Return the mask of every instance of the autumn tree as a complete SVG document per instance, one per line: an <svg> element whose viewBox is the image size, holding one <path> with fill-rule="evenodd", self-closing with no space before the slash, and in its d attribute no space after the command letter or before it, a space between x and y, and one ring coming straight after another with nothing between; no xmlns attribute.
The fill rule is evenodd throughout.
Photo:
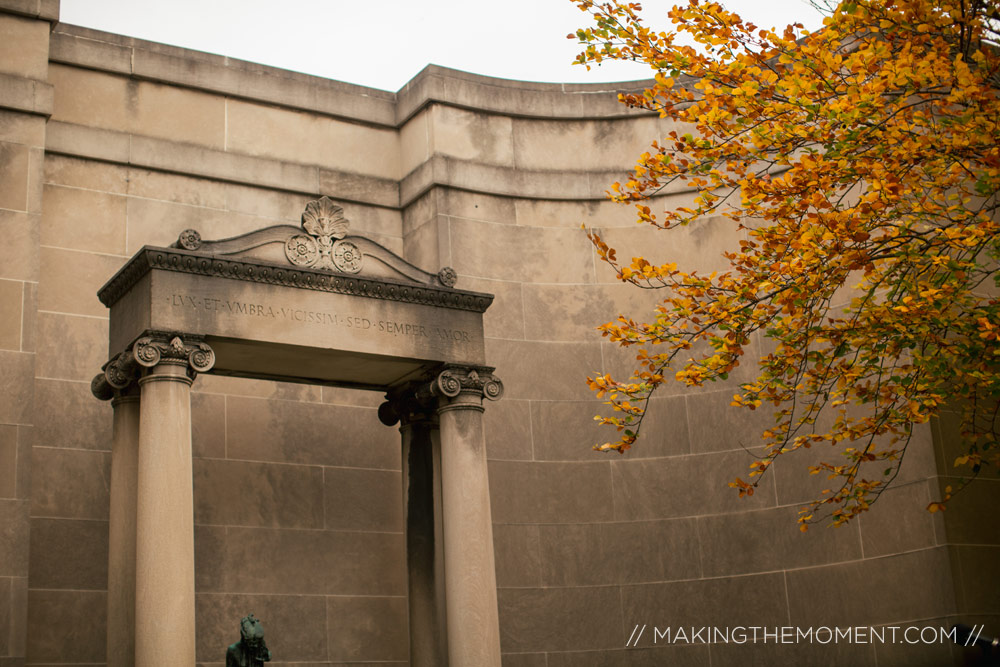
<svg viewBox="0 0 1000 667"><path fill-rule="evenodd" d="M622 259L595 233L590 240L623 282L662 290L662 302L644 323L625 315L600 327L605 337L637 351L636 375L626 380L603 374L587 380L612 409L600 421L617 429L617 440L595 448L622 452L637 443L648 398L667 381L696 386L725 378L741 362L754 334L770 338L772 351L757 361L756 379L742 384L733 402L748 409L769 409L776 415L748 475L730 484L749 495L776 460L801 448L832 445L831 459L810 469L831 479L830 488L799 514L802 527L828 516L838 525L864 512L895 477L915 426L926 422L946 405L962 405L962 454L956 462L967 480L998 462L998 411L1000 407L1000 336L998 189L1000 185L1000 54L997 50L999 0L848 0L830 7L822 28L810 33L797 24L780 30L758 28L716 3L693 0L668 12L671 28L658 32L647 26L637 3L574 0L595 22L571 36L586 45L577 62L588 65L610 59L646 62L655 72L655 83L640 94L621 95L621 102L673 120L679 129L652 144L627 181L613 184L612 200L636 206L638 221L669 233L681 226L705 224L736 224L744 239L726 253L729 269L711 276L688 270L665 247L660 257ZM675 183L696 189L693 205L659 211L654 197Z"/></svg>

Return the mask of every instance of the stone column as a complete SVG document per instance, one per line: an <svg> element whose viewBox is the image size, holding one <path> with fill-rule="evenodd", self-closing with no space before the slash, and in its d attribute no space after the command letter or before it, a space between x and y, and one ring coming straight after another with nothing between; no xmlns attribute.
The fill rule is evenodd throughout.
<svg viewBox="0 0 1000 667"><path fill-rule="evenodd" d="M135 614L136 499L140 401L137 381L140 369L130 349L112 358L94 379L91 386L93 394L101 400L110 400L113 408L113 424L109 519L107 624L107 667L128 667L134 663Z"/></svg>
<svg viewBox="0 0 1000 667"><path fill-rule="evenodd" d="M134 665L138 667L189 667L195 663L193 504L191 446L190 387L197 372L209 371L214 363L213 350L193 336L156 334L139 339L130 350L113 359L93 384L94 394L103 399L138 376L139 402L122 400L121 391L116 405L109 549L108 665ZM134 615L127 606L129 596L134 600ZM112 627L120 620L125 627Z"/></svg>
<svg viewBox="0 0 1000 667"><path fill-rule="evenodd" d="M502 383L491 374L492 368L450 366L439 374L431 388L439 398L437 410L440 422L443 522L449 667L500 667L500 644L492 527L485 443L482 419L484 397L496 401L502 394Z"/></svg>
<svg viewBox="0 0 1000 667"><path fill-rule="evenodd" d="M446 622L441 485L441 456L439 431L434 399L426 382L405 391L388 395L388 402L379 407L380 421L391 426L399 421L402 440L402 474L408 580L409 658L411 667L447 667Z"/></svg>
<svg viewBox="0 0 1000 667"><path fill-rule="evenodd" d="M107 653L108 667L129 667L134 660L135 613L136 504L140 406L138 391L120 392L112 401L114 412L110 493L108 575Z"/></svg>
<svg viewBox="0 0 1000 667"><path fill-rule="evenodd" d="M499 400L503 390L491 367L447 366L429 381L421 381L390 393L378 412L382 422L390 426L400 421L403 444L403 485L409 582L410 663L415 667L500 667L500 649L492 527L484 434L482 425L483 399Z"/></svg>

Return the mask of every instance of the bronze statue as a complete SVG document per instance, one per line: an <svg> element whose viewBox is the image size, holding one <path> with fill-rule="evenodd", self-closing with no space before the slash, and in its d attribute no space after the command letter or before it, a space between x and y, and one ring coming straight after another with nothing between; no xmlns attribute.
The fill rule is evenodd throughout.
<svg viewBox="0 0 1000 667"><path fill-rule="evenodd" d="M226 667L263 667L263 663L271 661L271 653L265 644L263 628L259 620L251 614L240 621L240 641L229 646L226 653Z"/></svg>

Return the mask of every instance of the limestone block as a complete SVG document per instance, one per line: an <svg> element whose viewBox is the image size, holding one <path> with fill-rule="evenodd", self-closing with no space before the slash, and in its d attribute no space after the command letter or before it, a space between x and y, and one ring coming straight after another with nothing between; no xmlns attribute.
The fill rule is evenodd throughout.
<svg viewBox="0 0 1000 667"><path fill-rule="evenodd" d="M430 107L430 134L432 141L429 152L448 155L459 159L492 164L510 166L514 166L514 158L512 128L512 118L476 112L449 106L435 104Z"/></svg>
<svg viewBox="0 0 1000 667"><path fill-rule="evenodd" d="M821 565L860 559L862 555L861 541L858 527L854 525L835 530L818 527L803 533L797 525L798 507L792 506L737 513L698 517L698 531L702 547L702 565L705 577L723 576Z"/></svg>
<svg viewBox="0 0 1000 667"><path fill-rule="evenodd" d="M943 546L878 559L876 568L870 559L787 571L785 577L787 589L789 619L801 626L849 626L886 624L903 619L928 619L954 614L956 607L947 549ZM877 600L878 604L859 605L854 595L843 595L844 591L865 591L865 600ZM825 604L817 605L816 600L823 600Z"/></svg>
<svg viewBox="0 0 1000 667"><path fill-rule="evenodd" d="M210 394L194 391L191 395L192 427L192 448L193 456L197 458L213 458L220 459L225 458L226 450L226 426L225 421L226 397L222 395ZM212 376L201 375L194 386L195 390L204 388L204 380Z"/></svg>
<svg viewBox="0 0 1000 667"><path fill-rule="evenodd" d="M947 513L944 518L946 542L950 544L979 544L1000 545L1000 520L995 509L1000 498L1000 481L992 479L978 479L959 493L948 503ZM940 485L949 484L957 488L959 477L943 477L938 480ZM931 492L935 500L939 500L941 493L934 488Z"/></svg>
<svg viewBox="0 0 1000 667"><path fill-rule="evenodd" d="M129 184L128 168L119 165L55 154L46 155L44 169L44 180L46 184L65 186L121 195L127 194Z"/></svg>
<svg viewBox="0 0 1000 667"><path fill-rule="evenodd" d="M46 311L104 318L109 314L106 308L97 298L96 293L108 278L113 275L123 263L121 256L109 255L44 246L41 250L41 270L44 277L39 286L39 309ZM120 239L124 243L124 234Z"/></svg>
<svg viewBox="0 0 1000 667"><path fill-rule="evenodd" d="M12 499L17 497L17 464L18 444L17 440L18 432L18 427L14 425L0 424L0 499ZM1 622L0 627L4 626Z"/></svg>
<svg viewBox="0 0 1000 667"><path fill-rule="evenodd" d="M19 351L21 348L23 293L23 282L0 279L0 349Z"/></svg>
<svg viewBox="0 0 1000 667"><path fill-rule="evenodd" d="M498 597L502 651L507 652L553 651L620 648L622 641L621 597L617 586L591 586L589 587L498 589ZM573 619L570 623L560 624L558 631L553 631L552 623L555 618Z"/></svg>
<svg viewBox="0 0 1000 667"><path fill-rule="evenodd" d="M78 316L44 312L39 312L37 318L37 336L38 350L35 363L37 377L73 380L89 383L99 368L108 360L109 354L104 342L108 339L108 320L87 316Z"/></svg>
<svg viewBox="0 0 1000 667"><path fill-rule="evenodd" d="M541 569L541 557L539 537L539 526L531 524L504 524L494 523L493 528L493 537L497 584L498 588L514 588L537 587L542 586Z"/></svg>
<svg viewBox="0 0 1000 667"><path fill-rule="evenodd" d="M594 415L603 411L604 406L601 401L531 401L531 428L534 456L535 460L607 462L611 460L606 453L595 452L592 448L594 444L605 441L612 436L611 430L600 426L593 419Z"/></svg>
<svg viewBox="0 0 1000 667"><path fill-rule="evenodd" d="M128 242L127 253L133 253L146 245L165 247L175 241L181 232L187 229L197 229L204 238L227 238L260 228L263 221L248 215L229 212L223 209L183 204L157 199L129 197L127 201L127 234ZM106 280L114 274L106 274Z"/></svg>
<svg viewBox="0 0 1000 667"><path fill-rule="evenodd" d="M106 639L105 634L107 594L99 591L78 591L30 590L28 600L28 622L27 651L28 660L38 664L55 663L69 656L92 663L102 663L106 658Z"/></svg>
<svg viewBox="0 0 1000 667"><path fill-rule="evenodd" d="M0 504L0 526L4 527L4 539L0 544L0 561L3 575L11 577L26 577L29 572L29 546L28 542L29 534L28 519L29 505L27 501L15 499L1 499Z"/></svg>
<svg viewBox="0 0 1000 667"><path fill-rule="evenodd" d="M519 200L515 200L516 218L517 224L534 227L563 227L571 229L579 229L583 224L588 228L599 227L603 229L611 227L635 227L636 215L634 207L600 199L585 201ZM605 187L610 189L611 181Z"/></svg>
<svg viewBox="0 0 1000 667"><path fill-rule="evenodd" d="M0 368L3 374L4 380L0 385L0 423L7 424L32 424L32 394L31 385L34 374L35 354L0 350Z"/></svg>
<svg viewBox="0 0 1000 667"><path fill-rule="evenodd" d="M372 470L327 467L322 469L325 528L333 530L367 530L391 532L403 532L403 515L402 483L399 472L394 471Z"/></svg>
<svg viewBox="0 0 1000 667"><path fill-rule="evenodd" d="M459 284L463 289L492 294L496 297L484 316L485 336L496 338L517 339L525 339L525 320L528 315L525 311L523 293L527 286L515 281L503 281L461 276Z"/></svg>
<svg viewBox="0 0 1000 667"><path fill-rule="evenodd" d="M668 262L676 263L679 270L688 272L696 271L704 275L728 269L730 264L723 256L723 252L738 250L740 241L745 237L733 221L720 217L713 217L700 220L686 227L665 231L648 226L634 225L630 228L596 229L602 239L617 251L617 255L626 261L633 256L640 256L657 265ZM599 263L596 271L598 281L606 283L617 282L616 274L609 266Z"/></svg>
<svg viewBox="0 0 1000 667"><path fill-rule="evenodd" d="M33 448L32 467L32 496L31 505L33 517L100 520L107 521L109 503L110 453L101 451L76 450L59 448L59 442Z"/></svg>
<svg viewBox="0 0 1000 667"><path fill-rule="evenodd" d="M406 594L405 569L405 547L402 534L392 533L302 530L239 527L199 527L196 531L196 589L202 592L238 592L248 594L401 596Z"/></svg>
<svg viewBox="0 0 1000 667"><path fill-rule="evenodd" d="M658 627L675 627L695 628L709 626L724 628L759 626L770 627L787 625L789 619L781 572L758 575L687 580L663 583L622 586L622 601L627 627L637 622L644 623L652 618ZM806 624L792 615L792 623ZM735 600L740 600L742 604L731 604Z"/></svg>
<svg viewBox="0 0 1000 667"><path fill-rule="evenodd" d="M495 366L504 383L505 389L505 398L543 400L583 400L593 397L584 380L588 375L592 375L601 368L600 342L553 343L496 339L486 339L487 348L486 355L487 362Z"/></svg>
<svg viewBox="0 0 1000 667"><path fill-rule="evenodd" d="M538 463L515 461L489 461L491 505L494 523L562 523L610 521L613 517L611 476L608 464L604 462L586 463ZM580 489L587 489L587 494L576 493Z"/></svg>
<svg viewBox="0 0 1000 667"><path fill-rule="evenodd" d="M29 148L23 145L7 143L0 143L0 173L4 174L0 184L0 208L16 211L28 211L28 194L30 170L29 165Z"/></svg>
<svg viewBox="0 0 1000 667"><path fill-rule="evenodd" d="M738 476L745 477L749 458L744 451L720 454L677 456L654 459L631 459L627 456L611 463L615 493L615 519L634 520L668 518L747 511L774 506L773 479L765 476L754 496L740 498L734 489L728 487L728 482Z"/></svg>
<svg viewBox="0 0 1000 667"><path fill-rule="evenodd" d="M227 398L227 427L228 457L236 459L399 470L400 463L398 433L380 424L374 410L359 408L235 397Z"/></svg>
<svg viewBox="0 0 1000 667"><path fill-rule="evenodd" d="M451 257L449 227L447 219L442 216L437 216L408 232L404 238L404 258L413 265L426 267L451 265ZM463 276L461 282L464 286L467 281Z"/></svg>
<svg viewBox="0 0 1000 667"><path fill-rule="evenodd" d="M43 146L45 138L45 123L44 119L12 111L0 110L0 141L31 146Z"/></svg>
<svg viewBox="0 0 1000 667"><path fill-rule="evenodd" d="M330 661L404 661L408 658L407 603L406 597L327 597L327 626Z"/></svg>
<svg viewBox="0 0 1000 667"><path fill-rule="evenodd" d="M121 255L125 254L126 200L124 196L93 190L45 185L45 203L42 216L41 245L52 247Z"/></svg>
<svg viewBox="0 0 1000 667"><path fill-rule="evenodd" d="M428 159L432 153L432 140L431 113L430 109L424 109L404 122L399 129L400 155L400 176L408 174Z"/></svg>
<svg viewBox="0 0 1000 667"><path fill-rule="evenodd" d="M935 545L935 529L936 517L925 510L929 503L940 498L931 496L930 484L921 482L900 485L894 485L881 494L877 502L858 519L864 555L869 558L924 548ZM839 530L823 532L844 532Z"/></svg>
<svg viewBox="0 0 1000 667"><path fill-rule="evenodd" d="M35 518L31 522L31 558L29 578L32 588L47 589L64 589L101 591L107 588L108 563L108 522L96 520Z"/></svg>
<svg viewBox="0 0 1000 667"><path fill-rule="evenodd" d="M53 111L54 86L48 83L15 75L0 72L0 107L46 117L50 116Z"/></svg>
<svg viewBox="0 0 1000 667"><path fill-rule="evenodd" d="M623 584L655 582L689 579L703 576L701 565L702 548L694 519L667 519L663 520L612 523L602 524L601 539L615 562L618 580Z"/></svg>
<svg viewBox="0 0 1000 667"><path fill-rule="evenodd" d="M463 275L504 280L528 280L541 283L590 283L594 280L591 244L581 230L551 229L536 229L471 221L467 219L450 219L450 230L454 269ZM559 248L559 252L552 252L551 248Z"/></svg>
<svg viewBox="0 0 1000 667"><path fill-rule="evenodd" d="M81 157L126 164L130 158L130 136L126 133L51 120L48 124L45 140L50 157L52 153L64 153Z"/></svg>
<svg viewBox="0 0 1000 667"><path fill-rule="evenodd" d="M358 173L352 170L332 169L321 166L318 170L318 192L330 194L342 199L346 199L384 207L397 207L400 201L399 184L395 179Z"/></svg>
<svg viewBox="0 0 1000 667"><path fill-rule="evenodd" d="M503 400L488 405L484 415L484 431L486 443L487 457L491 460L530 460L532 456L532 438L530 418L530 401L513 399L505 395Z"/></svg>
<svg viewBox="0 0 1000 667"><path fill-rule="evenodd" d="M703 453L750 449L756 451L762 441L760 436L764 430L775 425L773 406L764 406L752 411L746 408L731 405L735 391L722 390L686 395L686 399L691 434L692 452Z"/></svg>
<svg viewBox="0 0 1000 667"><path fill-rule="evenodd" d="M316 466L278 465L250 462L195 458L193 468L195 522L202 524L245 526L265 526L279 528L319 529L323 527L323 499L324 495L323 470Z"/></svg>
<svg viewBox="0 0 1000 667"><path fill-rule="evenodd" d="M349 123L331 118L231 99L227 105L227 127L226 146L228 150L254 156L321 166L385 178L396 178L400 177L398 164L399 152L398 136L392 130Z"/></svg>
<svg viewBox="0 0 1000 667"><path fill-rule="evenodd" d="M55 410L47 410L44 418L36 421L34 439L39 446L58 447L73 449L109 451L112 437L112 419L111 408L108 403L95 400L91 391L89 382L78 382L63 380L36 378L34 388L36 406L60 406Z"/></svg>
<svg viewBox="0 0 1000 667"><path fill-rule="evenodd" d="M3 0L0 3L0 8L16 13L55 22L58 18L59 12L59 4L58 0Z"/></svg>
<svg viewBox="0 0 1000 667"><path fill-rule="evenodd" d="M128 46L86 36L70 34L64 31L73 28L60 23L50 37L49 56L52 62L70 65L78 65L93 69L129 75L132 71L132 61L133 49Z"/></svg>
<svg viewBox="0 0 1000 667"><path fill-rule="evenodd" d="M259 158L153 138L136 136L131 138L128 160L134 165L192 175L308 193L318 192L318 169L314 166L306 166L298 163Z"/></svg>
<svg viewBox="0 0 1000 667"><path fill-rule="evenodd" d="M49 26L47 22L0 13L0 71L40 81L46 80L48 65Z"/></svg>
<svg viewBox="0 0 1000 667"><path fill-rule="evenodd" d="M128 194L135 197L166 201L200 207L220 209L226 208L228 201L226 184L211 180L136 168L128 169Z"/></svg>
<svg viewBox="0 0 1000 667"><path fill-rule="evenodd" d="M647 149L652 141L660 137L657 117L643 116L625 119L607 120L557 120L515 119L513 129L515 161L520 168L545 170L552 169L594 169L631 168L639 155Z"/></svg>
<svg viewBox="0 0 1000 667"><path fill-rule="evenodd" d="M226 147L225 126L225 98L200 92L117 76L111 74L54 64L50 69L49 79L60 91L53 114L54 120L112 130L123 130L131 133L219 149Z"/></svg>

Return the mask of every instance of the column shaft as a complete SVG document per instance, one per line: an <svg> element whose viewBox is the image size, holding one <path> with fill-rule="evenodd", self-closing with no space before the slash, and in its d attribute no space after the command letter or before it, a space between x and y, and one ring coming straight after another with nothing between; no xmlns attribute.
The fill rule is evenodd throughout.
<svg viewBox="0 0 1000 667"><path fill-rule="evenodd" d="M492 527L486 453L482 417L482 392L462 392L439 408L440 423L446 593L447 598L448 652L451 667L500 667L500 644Z"/></svg>
<svg viewBox="0 0 1000 667"><path fill-rule="evenodd" d="M195 619L192 466L191 451L190 380L186 364L165 361L153 367L140 381L141 393L138 464L136 557L135 667L190 667L195 664Z"/></svg>
<svg viewBox="0 0 1000 667"><path fill-rule="evenodd" d="M135 659L136 512L137 466L139 439L140 404L138 394L117 396L112 402L114 412L113 423L109 529L107 635L107 655L108 667L132 667Z"/></svg>
<svg viewBox="0 0 1000 667"><path fill-rule="evenodd" d="M419 421L401 426L403 450L402 474L408 574L410 657L411 667L447 667L444 555L442 535L441 460L440 440L437 425L428 421Z"/></svg>

